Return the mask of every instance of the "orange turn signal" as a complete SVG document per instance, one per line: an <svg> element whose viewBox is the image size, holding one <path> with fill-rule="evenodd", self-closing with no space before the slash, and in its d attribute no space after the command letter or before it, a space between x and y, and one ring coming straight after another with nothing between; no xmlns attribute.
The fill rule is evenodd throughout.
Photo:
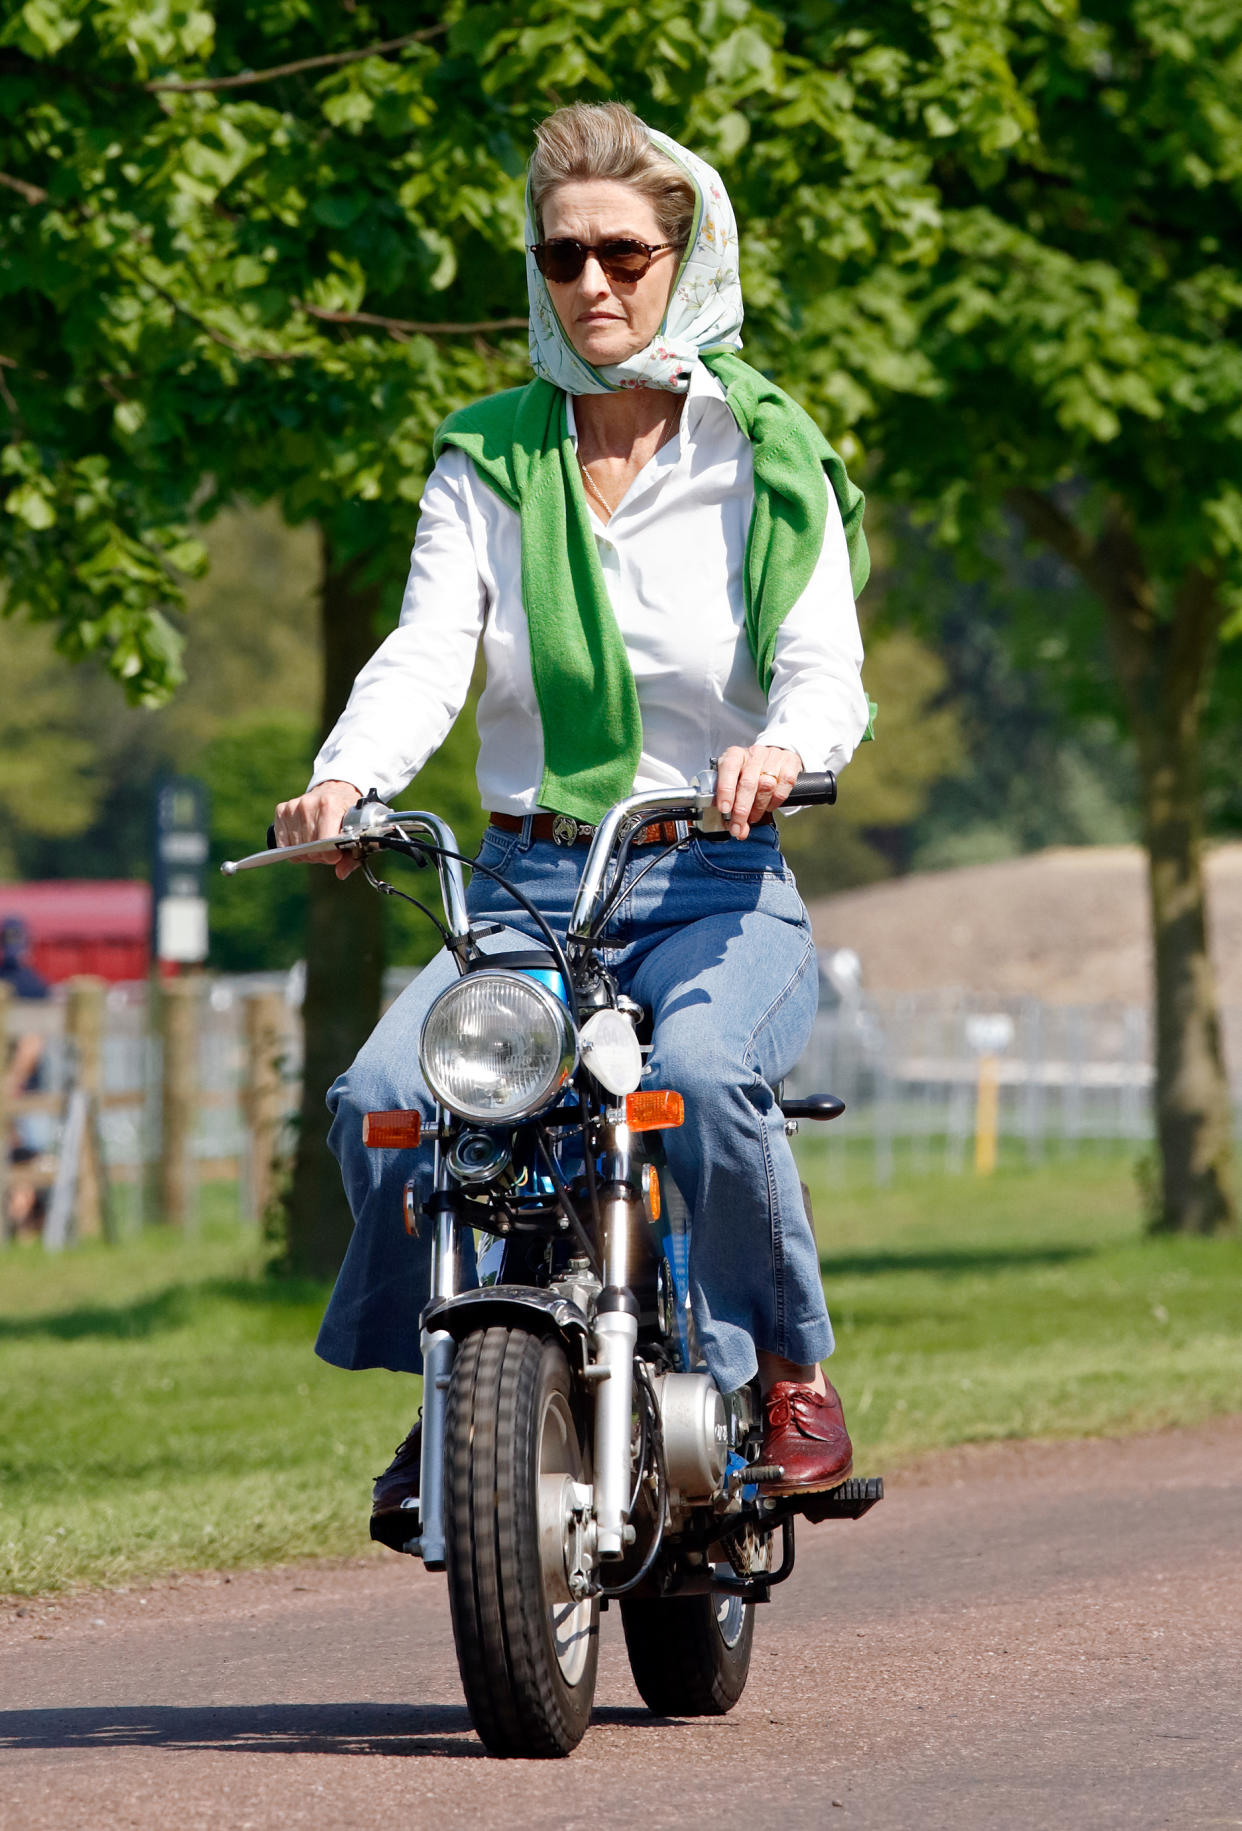
<svg viewBox="0 0 1242 1831"><path fill-rule="evenodd" d="M379 1149L412 1149L419 1145L421 1133L421 1115L418 1111L392 1110L364 1114L362 1125L363 1146Z"/></svg>
<svg viewBox="0 0 1242 1831"><path fill-rule="evenodd" d="M631 1131L641 1131L679 1127L684 1121L684 1104L682 1096L674 1091L661 1090L630 1093L626 1098L626 1123Z"/></svg>

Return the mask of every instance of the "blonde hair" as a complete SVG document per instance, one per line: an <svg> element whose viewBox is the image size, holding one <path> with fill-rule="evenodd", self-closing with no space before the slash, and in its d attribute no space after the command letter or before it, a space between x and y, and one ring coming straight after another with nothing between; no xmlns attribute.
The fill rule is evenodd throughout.
<svg viewBox="0 0 1242 1831"><path fill-rule="evenodd" d="M688 175L653 144L640 118L621 102L571 104L546 117L536 128L536 147L529 166L531 202L538 231L542 235L542 207L554 189L569 181L604 180L630 185L652 203L663 238L682 249L689 239L698 200L695 187Z"/></svg>

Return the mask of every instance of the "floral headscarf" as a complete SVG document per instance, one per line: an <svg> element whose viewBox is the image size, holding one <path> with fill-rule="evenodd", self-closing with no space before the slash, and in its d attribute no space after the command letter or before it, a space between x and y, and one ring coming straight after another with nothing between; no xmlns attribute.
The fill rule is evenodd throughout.
<svg viewBox="0 0 1242 1831"><path fill-rule="evenodd" d="M702 159L655 129L644 128L654 145L684 170L694 186L698 199L690 237L660 330L645 348L621 362L596 369L575 352L559 322L545 282L528 250L538 236L528 185L526 207L527 273L530 308L530 361L536 376L573 395L598 394L639 387L685 393L694 366L703 348L741 348L742 300L737 226L731 204L719 174Z"/></svg>

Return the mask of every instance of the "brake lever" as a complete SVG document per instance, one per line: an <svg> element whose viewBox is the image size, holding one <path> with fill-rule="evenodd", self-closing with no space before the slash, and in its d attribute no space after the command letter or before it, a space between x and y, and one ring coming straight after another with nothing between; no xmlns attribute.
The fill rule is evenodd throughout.
<svg viewBox="0 0 1242 1831"><path fill-rule="evenodd" d="M333 846L338 852L361 855L365 847L358 837L337 836L329 839L319 839L288 847L273 847L235 861L224 861L220 867L221 874L231 877L241 871L318 855Z"/></svg>
<svg viewBox="0 0 1242 1831"><path fill-rule="evenodd" d="M344 814L341 834L281 848L277 844L274 824L267 828L268 849L237 861L225 861L220 868L223 875L231 876L244 869L258 868L272 863L290 861L318 854L333 846L341 853L349 853L361 858L366 855L367 843L382 844L381 829L391 829L394 824L394 813L373 787ZM415 861L421 865L427 862L424 857Z"/></svg>

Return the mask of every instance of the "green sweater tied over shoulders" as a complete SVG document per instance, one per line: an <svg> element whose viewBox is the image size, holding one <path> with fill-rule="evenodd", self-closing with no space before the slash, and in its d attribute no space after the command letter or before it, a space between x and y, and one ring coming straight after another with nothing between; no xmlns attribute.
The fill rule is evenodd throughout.
<svg viewBox="0 0 1242 1831"><path fill-rule="evenodd" d="M568 430L565 392L542 378L456 411L436 430L434 456L453 445L466 453L482 480L521 517L521 592L528 624L533 681L542 724L545 764L539 795L541 806L596 824L609 807L632 791L642 746L642 722L636 684L606 588L576 456ZM844 462L802 408L731 350L702 350L700 358L722 385L729 410L753 448L754 502L745 557L745 627L759 682L769 692L778 630L811 579L823 545L828 501L819 473L827 473L844 525L855 597L868 579L869 557L862 528L864 495L849 479Z"/></svg>

